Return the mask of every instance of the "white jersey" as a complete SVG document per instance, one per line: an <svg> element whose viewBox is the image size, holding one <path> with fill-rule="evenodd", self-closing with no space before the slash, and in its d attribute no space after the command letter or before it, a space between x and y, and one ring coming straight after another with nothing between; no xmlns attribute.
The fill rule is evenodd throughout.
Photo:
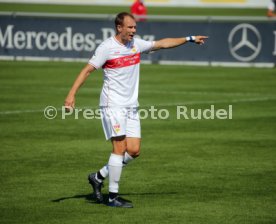
<svg viewBox="0 0 276 224"><path fill-rule="evenodd" d="M121 44L115 37L110 37L98 46L93 57L87 62L97 69L103 67L104 76L104 80L103 87L101 92L100 101L100 106L117 107L138 107L139 72L140 74L140 55L141 53L150 51L152 49L154 42L150 41L146 41L141 39L135 38L130 42L126 45Z"/></svg>

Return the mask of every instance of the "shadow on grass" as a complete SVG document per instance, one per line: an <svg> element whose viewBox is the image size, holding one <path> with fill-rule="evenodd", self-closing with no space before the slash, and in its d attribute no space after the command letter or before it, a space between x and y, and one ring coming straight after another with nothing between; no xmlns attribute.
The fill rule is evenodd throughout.
<svg viewBox="0 0 276 224"><path fill-rule="evenodd" d="M97 203L96 198L92 195L94 194L89 193L91 194L76 195L67 197L63 197L56 199L52 200L52 202L59 202L70 199L85 199L87 202L92 203ZM104 195L104 200L107 196L109 195Z"/></svg>
<svg viewBox="0 0 276 224"><path fill-rule="evenodd" d="M65 200L74 199L84 199L89 203L99 204L98 203L96 199L93 194L89 193L91 194L73 195L75 196L63 197L56 199L50 201L55 202L60 202ZM176 192L160 192L154 193L150 192L146 192L144 193L130 193L120 194L120 196L129 196L133 195L140 196L147 196L164 195L174 195L178 193ZM108 194L103 194L104 204L107 204L108 200Z"/></svg>

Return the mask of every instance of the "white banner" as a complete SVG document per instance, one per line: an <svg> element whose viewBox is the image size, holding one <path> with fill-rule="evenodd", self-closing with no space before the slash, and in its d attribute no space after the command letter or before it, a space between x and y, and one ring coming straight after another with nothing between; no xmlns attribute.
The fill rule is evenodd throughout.
<svg viewBox="0 0 276 224"><path fill-rule="evenodd" d="M186 6L193 7L239 7L246 8L253 7L266 8L270 0L144 0L146 6L167 6L182 7ZM131 5L135 0L0 0L0 2L17 3L29 3L64 4L77 4L82 5L80 4L93 5Z"/></svg>

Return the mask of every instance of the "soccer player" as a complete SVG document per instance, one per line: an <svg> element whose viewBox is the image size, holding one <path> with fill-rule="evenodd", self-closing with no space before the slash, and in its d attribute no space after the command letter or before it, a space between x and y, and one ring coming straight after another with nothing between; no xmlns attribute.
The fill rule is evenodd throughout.
<svg viewBox="0 0 276 224"><path fill-rule="evenodd" d="M268 5L267 16L270 17L276 17L276 0L270 0L269 4Z"/></svg>
<svg viewBox="0 0 276 224"><path fill-rule="evenodd" d="M137 22L140 21L145 21L146 19L147 13L147 9L144 3L144 0L136 0L131 6L131 12L134 17L135 17Z"/></svg>
<svg viewBox="0 0 276 224"><path fill-rule="evenodd" d="M122 168L135 158L139 156L141 136L140 132L140 122L138 114L138 94L140 62L140 54L161 49L172 48L182 45L188 42L193 42L197 44L203 44L208 37L204 36L193 36L177 38L167 38L155 41L147 41L140 39L134 37L136 32L136 22L133 15L125 12L121 12L116 16L115 21L116 35L109 38L100 44L86 66L82 70L79 74L67 96L65 103L66 108L74 108L75 104L75 95L90 73L97 69L103 68L104 80L100 98L100 104L102 119L102 124L106 139L111 141L113 149L107 164L97 172L89 174L88 179L93 188L94 194L98 202L103 202L103 197L101 190L104 179L109 176L109 197L108 206L128 208L133 207L132 203L118 196L119 188L119 184Z"/></svg>

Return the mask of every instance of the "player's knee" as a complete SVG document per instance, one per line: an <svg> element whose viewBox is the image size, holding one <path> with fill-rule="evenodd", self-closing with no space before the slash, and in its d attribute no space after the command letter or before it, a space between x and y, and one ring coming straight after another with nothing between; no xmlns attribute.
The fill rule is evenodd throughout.
<svg viewBox="0 0 276 224"><path fill-rule="evenodd" d="M140 151L136 151L138 152L134 152L131 156L134 158L136 158L140 155Z"/></svg>
<svg viewBox="0 0 276 224"><path fill-rule="evenodd" d="M114 137L110 140L112 140L113 147L113 151L115 154L119 154L123 155L126 150L127 147L126 143L125 136L120 136L118 137Z"/></svg>
<svg viewBox="0 0 276 224"><path fill-rule="evenodd" d="M140 147L138 146L136 147L132 147L132 148L127 150L130 155L134 158L138 157L140 154Z"/></svg>

